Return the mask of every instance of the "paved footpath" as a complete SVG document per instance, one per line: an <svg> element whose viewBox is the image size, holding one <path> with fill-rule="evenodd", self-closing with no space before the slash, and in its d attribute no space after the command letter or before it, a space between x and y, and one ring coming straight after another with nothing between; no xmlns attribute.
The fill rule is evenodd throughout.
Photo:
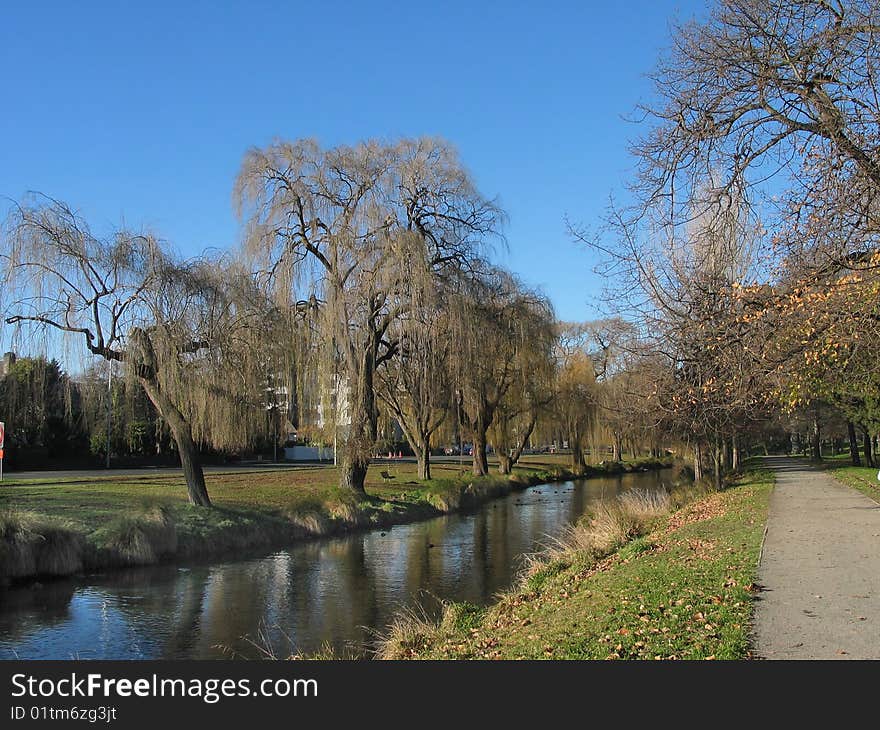
<svg viewBox="0 0 880 730"><path fill-rule="evenodd" d="M764 464L776 474L776 485L771 496L768 526L757 582L764 588L757 596L754 639L758 656L769 659L880 659L880 505L861 493L838 482L828 474L811 468L805 461L783 457L767 457Z"/></svg>

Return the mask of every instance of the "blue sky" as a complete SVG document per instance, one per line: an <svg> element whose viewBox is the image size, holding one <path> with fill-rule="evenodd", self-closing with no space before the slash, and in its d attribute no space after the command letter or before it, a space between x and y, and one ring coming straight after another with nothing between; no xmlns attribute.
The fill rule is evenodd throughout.
<svg viewBox="0 0 880 730"><path fill-rule="evenodd" d="M669 20L703 12L703 0L638 0L616 3L572 2L321 3L317 2L189 2L185 3L7 2L0 5L0 196L16 198L33 189L67 201L99 228L122 224L156 231L188 256L206 247L233 247L240 231L231 206L231 187L245 149L277 138L317 137L325 146L372 137L440 135L455 144L485 195L497 196L509 215L507 252L499 252L497 259L550 296L561 319L582 320L597 316L591 302L602 286L592 273L593 257L573 243L565 232L564 216L595 227L612 191L619 195L632 165L626 146L640 129L622 118L651 96L647 75L668 40Z"/></svg>

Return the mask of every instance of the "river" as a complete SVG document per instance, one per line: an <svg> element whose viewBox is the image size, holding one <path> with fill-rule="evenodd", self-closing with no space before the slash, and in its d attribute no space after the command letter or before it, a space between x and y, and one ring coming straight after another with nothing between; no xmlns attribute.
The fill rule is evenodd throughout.
<svg viewBox="0 0 880 730"><path fill-rule="evenodd" d="M497 592L513 584L524 557L585 513L594 502L633 488L656 488L674 478L671 469L537 486L494 500L473 511L375 531L313 541L260 557L202 564L154 566L0 589L0 659L121 659L259 657L269 652L278 656L313 652L329 645L339 652L359 653L402 607L435 611L438 599L487 604Z"/></svg>

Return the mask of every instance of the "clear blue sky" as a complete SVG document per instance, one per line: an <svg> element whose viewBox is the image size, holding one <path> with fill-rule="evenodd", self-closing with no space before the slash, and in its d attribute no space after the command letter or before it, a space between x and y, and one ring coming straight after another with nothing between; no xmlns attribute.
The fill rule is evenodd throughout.
<svg viewBox="0 0 880 730"><path fill-rule="evenodd" d="M19 198L28 190L40 190L75 206L98 228L123 223L156 231L187 255L206 247L233 247L240 232L231 207L231 185L245 149L279 138L317 137L323 144L350 143L370 136L440 135L454 143L485 194L498 197L509 215L509 252L499 252L498 260L550 295L561 319L582 320L596 315L589 302L601 286L591 272L592 258L565 235L564 216L594 226L613 191L620 192L631 165L626 146L639 129L621 118L651 96L647 74L668 41L668 21L703 11L703 0L634 0L630 2L360 2L34 2L0 5L0 196Z"/></svg>

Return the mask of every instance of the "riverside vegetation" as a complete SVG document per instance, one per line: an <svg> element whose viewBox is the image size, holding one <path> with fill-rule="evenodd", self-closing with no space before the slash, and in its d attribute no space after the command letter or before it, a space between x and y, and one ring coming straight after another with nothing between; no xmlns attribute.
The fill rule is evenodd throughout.
<svg viewBox="0 0 880 730"><path fill-rule="evenodd" d="M487 608L466 604L448 604L438 622L410 612L397 618L381 641L376 656L388 659L739 659L748 657L754 583L773 480L769 472L752 469L737 477L721 492L703 485L691 485L668 492L631 492L603 505L529 561L519 583Z"/></svg>
<svg viewBox="0 0 880 730"><path fill-rule="evenodd" d="M6 487L0 495L0 580L66 575L92 570L198 558L269 549L302 540L420 520L456 511L534 484L670 466L671 460L643 459L625 463L613 462L587 467L581 475L574 474L551 457L528 458L510 475L474 476L462 473L458 464L436 464L434 480L416 481L416 464L400 463L389 467L394 477L386 483L377 467L368 474L369 495L361 498L339 489L334 467L309 467L267 472L214 473L206 477L216 498L216 508L208 509L188 504L180 487L181 477L140 477L22 482Z"/></svg>

